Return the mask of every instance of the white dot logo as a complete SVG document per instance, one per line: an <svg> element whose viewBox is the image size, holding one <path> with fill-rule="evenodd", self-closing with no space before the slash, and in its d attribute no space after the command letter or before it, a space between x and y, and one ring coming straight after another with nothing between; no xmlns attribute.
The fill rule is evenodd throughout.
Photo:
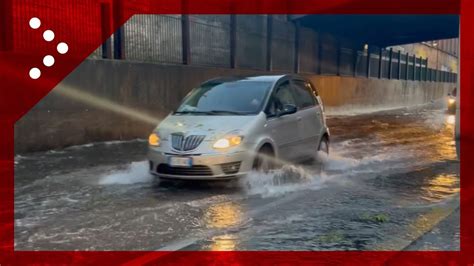
<svg viewBox="0 0 474 266"><path fill-rule="evenodd" d="M39 29L41 26L41 21L40 19L36 17L32 17L29 21L29 27L34 30ZM50 29L48 29L43 32L43 38L46 42L50 42L54 40L55 38L55 33ZM43 57L43 65L47 67L51 67L55 64L55 60L54 56L50 55L47 55ZM41 71L38 67L34 67L30 69L29 74L30 78L35 80L41 77ZM61 54L65 54L68 52L69 48L66 42L59 42L56 47L58 53Z"/></svg>
<svg viewBox="0 0 474 266"><path fill-rule="evenodd" d="M41 26L41 22L40 19L36 18L38 17L34 17L32 18L31 18L29 22L29 26L33 29L37 29Z"/></svg>
<svg viewBox="0 0 474 266"><path fill-rule="evenodd" d="M52 67L50 66L54 65L55 61L54 57L50 55L48 55L44 57L43 60L43 64L48 67Z"/></svg>
<svg viewBox="0 0 474 266"><path fill-rule="evenodd" d="M62 54L66 54L68 51L68 45L66 43L62 42L57 45L57 49L58 53Z"/></svg>
<svg viewBox="0 0 474 266"><path fill-rule="evenodd" d="M43 34L43 37L45 41L49 42L53 40L55 36L54 32L50 30L46 30Z"/></svg>
<svg viewBox="0 0 474 266"><path fill-rule="evenodd" d="M30 78L34 79L38 79L41 75L41 71L37 68L32 68L29 73Z"/></svg>

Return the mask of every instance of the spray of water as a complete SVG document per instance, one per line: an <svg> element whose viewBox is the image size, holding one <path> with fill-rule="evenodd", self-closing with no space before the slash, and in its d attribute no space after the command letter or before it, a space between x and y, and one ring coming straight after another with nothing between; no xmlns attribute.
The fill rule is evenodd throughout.
<svg viewBox="0 0 474 266"><path fill-rule="evenodd" d="M105 175L99 178L99 185L125 184L129 184L151 182L154 178L149 174L148 169L148 161L141 161L139 162L132 162L125 170L115 171L111 173Z"/></svg>
<svg viewBox="0 0 474 266"><path fill-rule="evenodd" d="M58 94L84 103L94 107L110 111L126 117L145 122L153 125L157 125L160 120L153 116L142 111L136 110L136 109L124 106L125 105L115 103L107 99L79 90L67 85L64 85L59 89L54 92L58 93Z"/></svg>
<svg viewBox="0 0 474 266"><path fill-rule="evenodd" d="M243 178L239 180L239 184L248 194L253 195L257 194L265 197L274 196L305 189L320 189L324 183L325 175L321 170L323 167L321 158L328 156L325 153L315 154L315 163L308 165L299 165L271 156L263 154L259 154L253 151L246 151L253 158L257 156L264 160L269 160L276 168L268 172L256 171L252 171Z"/></svg>

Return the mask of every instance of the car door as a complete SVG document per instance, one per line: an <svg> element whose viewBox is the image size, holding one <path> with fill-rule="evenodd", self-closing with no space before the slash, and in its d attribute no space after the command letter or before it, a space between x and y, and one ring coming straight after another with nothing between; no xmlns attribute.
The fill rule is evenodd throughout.
<svg viewBox="0 0 474 266"><path fill-rule="evenodd" d="M292 79L292 88L297 103L298 111L296 114L298 131L300 135L298 143L298 148L301 152L301 157L308 157L313 156L318 147L323 125L322 110L318 100L314 94L312 89L310 83L302 79Z"/></svg>
<svg viewBox="0 0 474 266"><path fill-rule="evenodd" d="M297 154L297 148L296 146L299 139L299 133L297 130L297 124L296 113L280 116L278 116L278 111L286 104L291 104L296 105L296 101L292 92L290 80L286 80L278 84L274 90L267 105L267 107L265 111L267 115L267 128L270 135L277 145L279 157L282 159L291 161L295 159Z"/></svg>

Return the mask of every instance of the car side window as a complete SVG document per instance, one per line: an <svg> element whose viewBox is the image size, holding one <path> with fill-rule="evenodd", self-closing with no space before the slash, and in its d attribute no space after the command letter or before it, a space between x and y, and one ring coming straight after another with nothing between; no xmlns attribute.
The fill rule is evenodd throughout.
<svg viewBox="0 0 474 266"><path fill-rule="evenodd" d="M285 81L276 88L274 93L271 98L267 107L266 113L270 116L275 116L278 112L283 110L284 105L289 104L297 105L296 101L293 95L289 81Z"/></svg>
<svg viewBox="0 0 474 266"><path fill-rule="evenodd" d="M296 96L297 104L297 105L300 109L310 107L315 105L316 103L311 87L308 87L309 83L306 82L301 80L294 80L293 83L294 91Z"/></svg>

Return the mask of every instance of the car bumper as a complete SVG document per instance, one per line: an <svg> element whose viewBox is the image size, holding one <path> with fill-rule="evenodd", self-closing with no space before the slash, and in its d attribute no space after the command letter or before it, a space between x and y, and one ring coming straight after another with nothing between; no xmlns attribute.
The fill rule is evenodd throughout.
<svg viewBox="0 0 474 266"><path fill-rule="evenodd" d="M167 179L200 180L223 180L236 178L246 175L252 168L254 158L244 151L228 153L216 154L179 154L163 152L150 148L148 153L149 165L149 170L151 174ZM192 158L192 167L171 167L168 162L170 156L188 157Z"/></svg>

